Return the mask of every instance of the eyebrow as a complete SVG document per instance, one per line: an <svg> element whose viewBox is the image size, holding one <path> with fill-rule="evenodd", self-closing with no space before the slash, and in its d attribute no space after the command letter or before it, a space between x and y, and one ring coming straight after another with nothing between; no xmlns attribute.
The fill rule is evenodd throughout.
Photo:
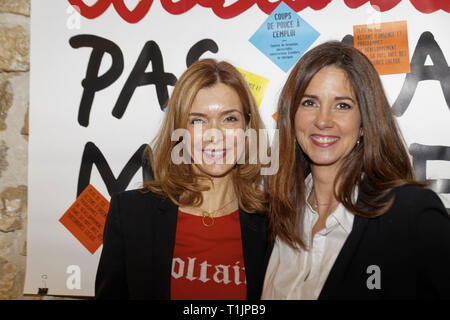
<svg viewBox="0 0 450 320"><path fill-rule="evenodd" d="M229 109L231 110L226 110L220 113L220 115L231 114L229 113L237 112L241 114L243 114L240 110L236 109ZM189 116L197 116L206 117L207 115L203 113L199 113L195 112L193 113L189 113Z"/></svg>
<svg viewBox="0 0 450 320"><path fill-rule="evenodd" d="M337 101L342 100L349 100L353 103L356 104L355 100L353 98L346 96L337 96L333 99ZM318 96L314 95L304 94L303 97L311 98L319 100Z"/></svg>

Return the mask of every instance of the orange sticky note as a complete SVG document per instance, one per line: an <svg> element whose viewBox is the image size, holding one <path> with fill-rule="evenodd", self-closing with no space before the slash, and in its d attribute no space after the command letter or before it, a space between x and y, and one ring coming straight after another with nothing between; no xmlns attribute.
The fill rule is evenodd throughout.
<svg viewBox="0 0 450 320"><path fill-rule="evenodd" d="M80 242L92 255L102 244L103 238L103 231L109 207L109 203L92 185L88 185L86 188L59 220Z"/></svg>
<svg viewBox="0 0 450 320"><path fill-rule="evenodd" d="M278 119L278 114L276 111L272 116L272 117L277 123Z"/></svg>
<svg viewBox="0 0 450 320"><path fill-rule="evenodd" d="M366 55L373 64L380 75L402 73L410 73L409 49L408 45L407 24L406 20L405 21L392 22L364 25L357 25L353 27L354 37L354 47L358 49Z"/></svg>

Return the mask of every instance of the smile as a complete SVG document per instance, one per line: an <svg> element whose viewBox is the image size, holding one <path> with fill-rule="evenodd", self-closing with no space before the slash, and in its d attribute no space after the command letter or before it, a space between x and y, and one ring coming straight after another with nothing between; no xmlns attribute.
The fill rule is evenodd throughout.
<svg viewBox="0 0 450 320"><path fill-rule="evenodd" d="M224 158L226 156L227 150L225 149L203 149L202 151L204 156L212 160L216 160Z"/></svg>
<svg viewBox="0 0 450 320"><path fill-rule="evenodd" d="M339 137L333 136L312 135L311 135L310 137L313 143L318 146L321 147L328 147L336 143L339 139Z"/></svg>

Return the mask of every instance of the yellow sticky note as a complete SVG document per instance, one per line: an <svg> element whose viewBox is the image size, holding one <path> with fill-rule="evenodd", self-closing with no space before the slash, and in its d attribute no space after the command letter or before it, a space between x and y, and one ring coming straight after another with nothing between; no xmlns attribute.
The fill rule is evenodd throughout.
<svg viewBox="0 0 450 320"><path fill-rule="evenodd" d="M248 83L251 90L253 94L258 108L259 108L263 98L268 85L269 81L268 79L258 75L239 68L235 68L242 73L245 79Z"/></svg>

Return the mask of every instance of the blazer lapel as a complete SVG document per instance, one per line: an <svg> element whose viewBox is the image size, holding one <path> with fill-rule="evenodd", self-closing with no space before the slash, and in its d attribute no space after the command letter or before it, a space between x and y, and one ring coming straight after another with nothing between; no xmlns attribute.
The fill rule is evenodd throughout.
<svg viewBox="0 0 450 320"><path fill-rule="evenodd" d="M261 288L262 284L260 280L263 276L264 269L262 263L264 260L264 256L258 256L265 253L265 249L260 247L265 245L266 236L265 229L253 221L251 215L239 209L241 229L241 234L243 251L243 255L246 273L247 291L247 299L252 300L260 299Z"/></svg>
<svg viewBox="0 0 450 320"><path fill-rule="evenodd" d="M367 224L367 219L359 216L355 216L352 229L341 250L331 270L318 298L321 299L335 299L339 297L339 293L342 292L340 286L343 285L342 281L348 266L357 250L361 238L365 231Z"/></svg>
<svg viewBox="0 0 450 320"><path fill-rule="evenodd" d="M154 299L170 299L170 286L172 263L175 241L178 212L178 207L168 198L164 198L159 204L158 210L154 215L152 230L153 239L152 240L152 244L153 260L152 258L153 282L154 286L152 289L155 295Z"/></svg>

